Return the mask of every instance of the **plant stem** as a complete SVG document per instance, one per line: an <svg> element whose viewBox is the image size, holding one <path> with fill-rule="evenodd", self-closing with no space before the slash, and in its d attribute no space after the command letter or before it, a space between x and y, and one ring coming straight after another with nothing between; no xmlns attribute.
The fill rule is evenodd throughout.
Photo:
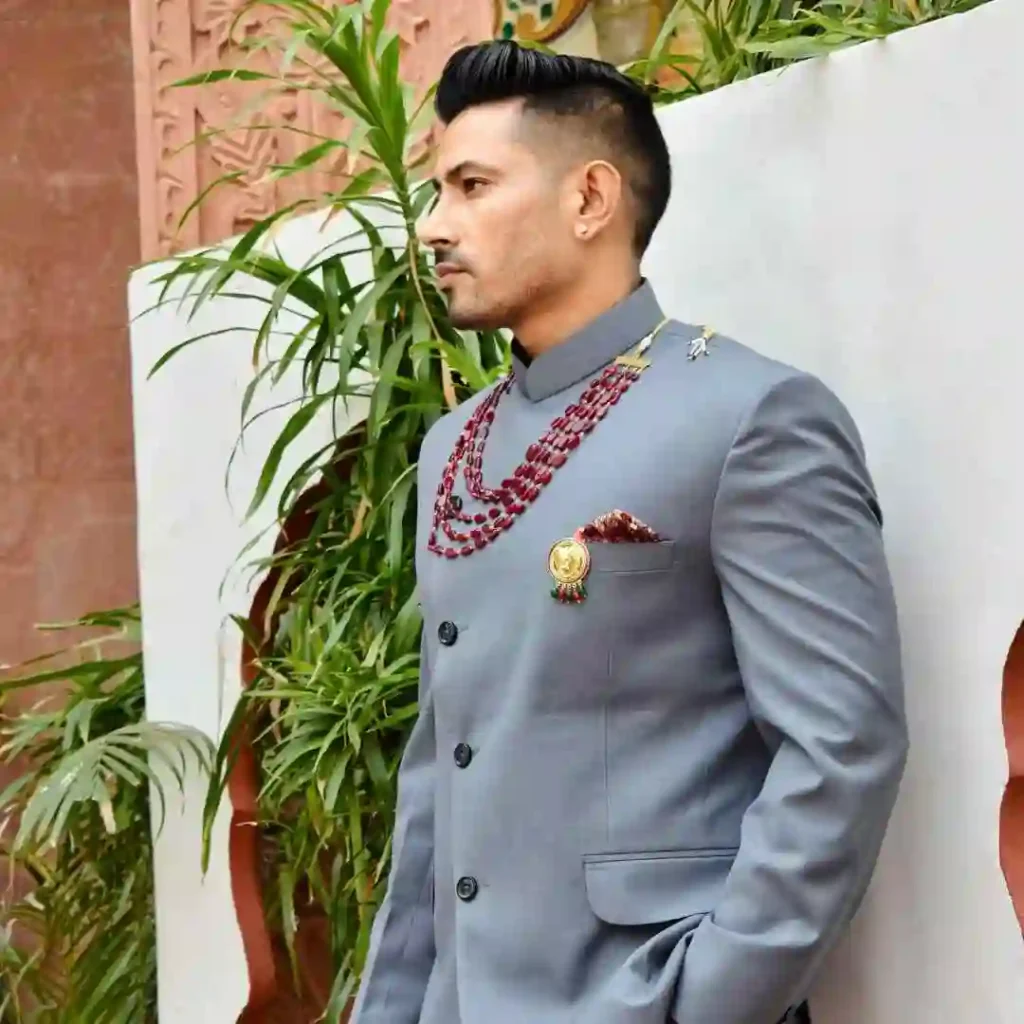
<svg viewBox="0 0 1024 1024"><path fill-rule="evenodd" d="M406 224L408 239L407 250L410 262L410 269L416 291L428 322L432 337L440 339L440 333L434 320L427 302L419 273L418 262L419 253L415 235L415 226L411 218L407 215ZM451 369L443 352L440 354L443 395L450 410L454 410L459 403L455 392Z"/></svg>

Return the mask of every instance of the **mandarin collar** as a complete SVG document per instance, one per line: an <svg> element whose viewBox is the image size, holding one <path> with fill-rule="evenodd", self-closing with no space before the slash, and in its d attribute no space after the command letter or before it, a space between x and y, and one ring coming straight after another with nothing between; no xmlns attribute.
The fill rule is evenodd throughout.
<svg viewBox="0 0 1024 1024"><path fill-rule="evenodd" d="M557 345L532 358L515 338L512 342L512 363L518 389L530 402L539 402L587 378L635 345L663 321L664 315L650 283L644 279L632 293Z"/></svg>

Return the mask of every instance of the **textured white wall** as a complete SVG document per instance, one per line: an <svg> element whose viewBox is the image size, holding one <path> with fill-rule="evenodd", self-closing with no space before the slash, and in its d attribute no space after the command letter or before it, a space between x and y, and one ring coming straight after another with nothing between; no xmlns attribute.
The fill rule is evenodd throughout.
<svg viewBox="0 0 1024 1024"><path fill-rule="evenodd" d="M898 1022L1019 1024L1024 1003L1024 948L997 864L997 807L1007 770L999 714L1001 661L1024 611L1024 482L1018 454L1024 434L1024 349L1015 335L1024 319L1024 294L1015 265L1024 231L1024 130L1019 113L1024 71L1016 50L1024 35L1024 4L1002 0L973 13L672 107L663 116L676 158L675 198L649 258L648 271L669 311L692 322L708 322L766 352L820 374L851 407L861 426L887 514L888 545L900 599L914 747L904 789L874 886L853 931L827 966L814 1011L817 1024L894 1024ZM188 722L216 736L238 688L238 645L226 616L247 610L252 581L231 569L239 552L270 520L244 524L241 516L282 413L265 417L236 461L225 493L224 470L238 431L238 409L249 374L249 334L260 313L229 300L211 305L190 323L172 306L147 315L132 328L140 549L150 716ZM162 1024L223 1024L234 1019L248 989L227 877L225 830L218 833L211 873L203 884L198 871L200 793L192 793L181 816L172 813L157 846L159 956ZM148 383L145 374L163 351L194 333L225 327L240 329L185 353ZM315 217L286 226L280 244L299 260L325 243ZM155 302L154 268L144 268L131 281L132 316ZM252 553L269 552L272 533Z"/></svg>
<svg viewBox="0 0 1024 1024"><path fill-rule="evenodd" d="M813 1014L823 1024L894 1024L898 1022L1017 1024L1024 1019L1024 946L998 865L997 813L1007 769L1000 717L1001 669L1024 610L1024 346L1018 337L1024 314L1019 262L1024 231L1024 126L1019 109L1024 92L1024 3L1000 0L980 10L670 108L664 118L675 161L675 197L650 257L650 274L667 308L678 317L718 328L777 358L820 374L849 405L861 427L886 514L886 538L897 587L903 631L913 751L902 795L874 885L855 927L827 968Z"/></svg>

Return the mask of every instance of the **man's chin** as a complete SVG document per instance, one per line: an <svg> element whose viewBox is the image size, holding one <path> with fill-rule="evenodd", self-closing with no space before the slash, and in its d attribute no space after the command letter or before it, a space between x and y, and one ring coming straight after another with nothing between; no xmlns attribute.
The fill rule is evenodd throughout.
<svg viewBox="0 0 1024 1024"><path fill-rule="evenodd" d="M499 319L490 311L462 307L456 302L450 302L448 316L453 326L460 330L493 330L502 326Z"/></svg>
<svg viewBox="0 0 1024 1024"><path fill-rule="evenodd" d="M472 313L453 310L449 310L449 319L451 323L456 329L463 330L477 330L481 329L476 317Z"/></svg>

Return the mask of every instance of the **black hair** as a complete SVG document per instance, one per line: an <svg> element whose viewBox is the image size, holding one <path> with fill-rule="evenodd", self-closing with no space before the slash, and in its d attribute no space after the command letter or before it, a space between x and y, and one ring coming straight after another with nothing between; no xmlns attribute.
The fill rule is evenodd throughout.
<svg viewBox="0 0 1024 1024"><path fill-rule="evenodd" d="M624 159L619 168L636 202L636 219L634 243L638 255L642 255L666 209L671 189L670 155L647 90L606 62L583 57L550 54L523 47L513 41L499 40L462 47L449 58L438 84L435 105L439 120L446 125L470 107L516 98L524 99L524 111L544 117L577 119L582 131Z"/></svg>

